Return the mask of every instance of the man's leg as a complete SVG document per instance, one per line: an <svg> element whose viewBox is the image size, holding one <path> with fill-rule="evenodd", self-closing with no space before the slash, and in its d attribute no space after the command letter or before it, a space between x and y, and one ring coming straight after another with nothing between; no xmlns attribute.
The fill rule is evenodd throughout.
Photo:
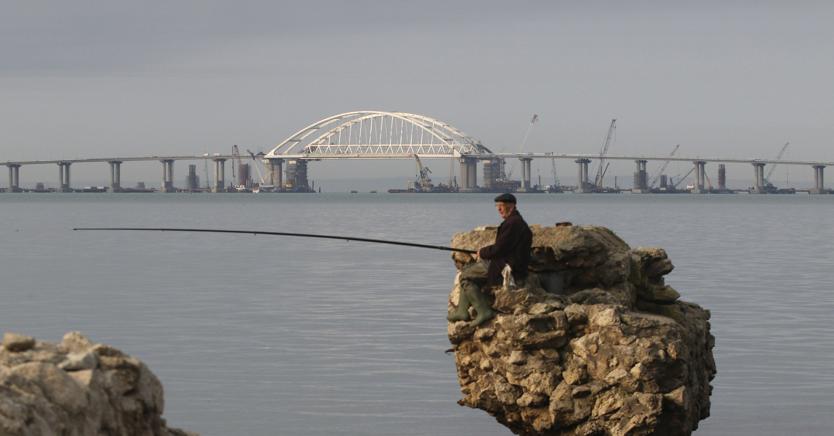
<svg viewBox="0 0 834 436"><path fill-rule="evenodd" d="M467 302L474 307L477 313L476 318L470 323L474 326L477 326L492 318L496 314L492 308L488 297L480 291L479 287L473 283L467 282L468 286L462 287L462 291L466 296Z"/></svg>
<svg viewBox="0 0 834 436"><path fill-rule="evenodd" d="M472 304L471 293L466 289L473 288L476 293L479 293L478 288L478 283L484 282L486 279L488 264L483 261L478 261L467 265L461 269L459 276L459 285L460 289L458 307L447 315L447 320L451 322L469 320L469 308Z"/></svg>
<svg viewBox="0 0 834 436"><path fill-rule="evenodd" d="M460 289L457 308L447 315L447 320L451 322L469 320L470 318L468 310L471 304L467 296L467 292L464 291L470 282L463 280L460 284Z"/></svg>

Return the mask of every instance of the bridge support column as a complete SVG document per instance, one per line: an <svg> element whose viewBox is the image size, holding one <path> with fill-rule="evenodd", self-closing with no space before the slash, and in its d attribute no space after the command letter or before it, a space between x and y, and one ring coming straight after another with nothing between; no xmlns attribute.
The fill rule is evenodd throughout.
<svg viewBox="0 0 834 436"><path fill-rule="evenodd" d="M647 173L646 165L648 161L643 159L639 159L635 160L636 166L636 170L634 174L634 178L632 192L637 193L645 193L649 191Z"/></svg>
<svg viewBox="0 0 834 436"><path fill-rule="evenodd" d="M591 191L591 187L588 178L588 167L591 159L582 158L575 161L578 165L578 177L577 188L575 192L582 193L586 193Z"/></svg>
<svg viewBox="0 0 834 436"><path fill-rule="evenodd" d="M468 163L469 167L468 174L468 183L472 190L477 190L478 187L477 182L477 159L470 159Z"/></svg>
<svg viewBox="0 0 834 436"><path fill-rule="evenodd" d="M754 180L755 184L753 192L759 194L764 194L765 192L764 170L765 164L763 163L755 162L752 163L754 170Z"/></svg>
<svg viewBox="0 0 834 436"><path fill-rule="evenodd" d="M522 191L530 191L532 187L531 182L531 166L532 158L520 158L521 165L522 169Z"/></svg>
<svg viewBox="0 0 834 436"><path fill-rule="evenodd" d="M270 159L270 182L273 186L273 189L277 191L283 190L283 180L282 167L283 159Z"/></svg>
<svg viewBox="0 0 834 436"><path fill-rule="evenodd" d="M213 159L215 166L215 185L213 188L213 192L225 192L225 163L226 159L220 158Z"/></svg>
<svg viewBox="0 0 834 436"><path fill-rule="evenodd" d="M499 178L500 173L501 159L490 159L483 161L483 187L487 190L491 190L495 188L497 179Z"/></svg>
<svg viewBox="0 0 834 436"><path fill-rule="evenodd" d="M725 164L719 164L718 173L718 190L721 192L727 192L726 181L726 168Z"/></svg>
<svg viewBox="0 0 834 436"><path fill-rule="evenodd" d="M822 194L826 193L824 186L824 171L825 165L813 165L814 173L814 179L815 183L814 188L810 189L810 193L815 194Z"/></svg>
<svg viewBox="0 0 834 436"><path fill-rule="evenodd" d="M705 161L694 161L695 169L696 183L692 193L698 194L702 194L706 192L705 187Z"/></svg>
<svg viewBox="0 0 834 436"><path fill-rule="evenodd" d="M169 159L159 161L163 164L163 170L162 191L167 193L176 192L173 184L174 170L173 172L174 160Z"/></svg>
<svg viewBox="0 0 834 436"><path fill-rule="evenodd" d="M298 159L287 160L287 184L290 191L297 192L309 192L310 190L309 182L307 174L308 169L307 168L308 163L306 160Z"/></svg>
<svg viewBox="0 0 834 436"><path fill-rule="evenodd" d="M477 160L469 157L462 157L460 160L460 167L461 175L460 190L463 192L471 192L477 190Z"/></svg>
<svg viewBox="0 0 834 436"><path fill-rule="evenodd" d="M61 161L63 162L58 162L59 170L59 176L60 192L72 192L70 180L70 168L71 162Z"/></svg>
<svg viewBox="0 0 834 436"><path fill-rule="evenodd" d="M20 164L7 164L9 171L9 188L7 192L21 192L19 185L19 172Z"/></svg>
<svg viewBox="0 0 834 436"><path fill-rule="evenodd" d="M120 166L122 163L122 161L118 161L114 160L115 161L109 161L111 177L111 192L121 192L120 179Z"/></svg>

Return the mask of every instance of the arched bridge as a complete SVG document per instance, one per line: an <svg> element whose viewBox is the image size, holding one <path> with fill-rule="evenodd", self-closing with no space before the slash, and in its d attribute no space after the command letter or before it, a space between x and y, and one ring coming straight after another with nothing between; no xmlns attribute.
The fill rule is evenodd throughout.
<svg viewBox="0 0 834 436"><path fill-rule="evenodd" d="M300 130L279 144L264 156L265 159L304 159L308 160L353 158L358 159L381 159L404 158L413 159L415 155L427 158L440 158L491 155L491 151L485 147L476 139L447 123L427 116L402 112L366 111L354 111L331 116L318 121Z"/></svg>

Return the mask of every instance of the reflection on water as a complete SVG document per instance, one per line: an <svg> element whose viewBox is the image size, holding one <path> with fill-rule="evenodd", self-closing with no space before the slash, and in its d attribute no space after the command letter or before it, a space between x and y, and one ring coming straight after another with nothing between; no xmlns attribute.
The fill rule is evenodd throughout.
<svg viewBox="0 0 834 436"><path fill-rule="evenodd" d="M446 244L454 232L498 221L489 195L190 195L0 194L2 297L0 327L55 341L67 330L81 330L96 340L110 343L145 360L162 380L166 390L166 416L171 424L206 434L503 435L509 433L483 412L460 408L453 358L446 354L446 300L454 272L448 253L401 247L290 238L166 233L84 233L68 231L72 226L192 226L329 233ZM663 196L659 195L521 195L519 207L529 223L569 222L608 225L632 245L664 246L677 267L667 280L688 299L711 309L718 367L711 417L702 423L698 435L828 434L834 423L834 330L830 321L834 308L834 228L831 224L834 196Z"/></svg>

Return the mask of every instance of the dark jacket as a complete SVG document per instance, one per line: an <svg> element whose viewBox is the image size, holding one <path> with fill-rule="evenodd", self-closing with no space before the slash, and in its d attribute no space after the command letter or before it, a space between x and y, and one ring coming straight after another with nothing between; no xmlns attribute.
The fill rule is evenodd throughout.
<svg viewBox="0 0 834 436"><path fill-rule="evenodd" d="M491 261L488 270L488 286L500 286L503 282L502 271L505 265L510 264L514 279L519 280L526 278L530 261L532 240L532 231L516 209L501 224L498 228L495 243L489 246L484 247L479 250L480 257Z"/></svg>

